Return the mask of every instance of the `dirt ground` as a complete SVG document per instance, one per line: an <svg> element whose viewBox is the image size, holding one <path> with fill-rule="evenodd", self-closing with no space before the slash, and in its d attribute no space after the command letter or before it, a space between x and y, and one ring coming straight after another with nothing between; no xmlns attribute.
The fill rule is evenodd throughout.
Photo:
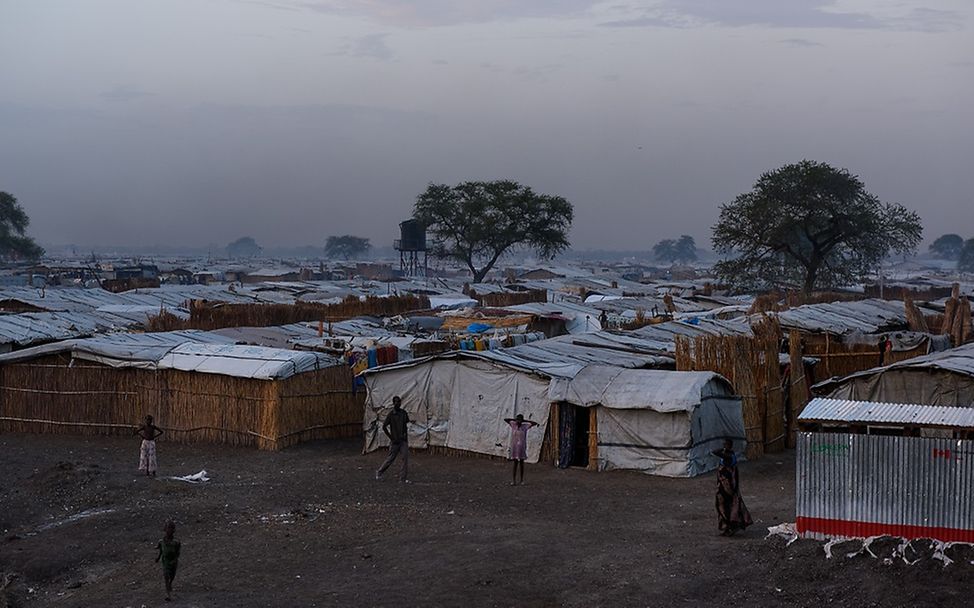
<svg viewBox="0 0 974 608"><path fill-rule="evenodd" d="M136 474L138 442L116 438L1 435L0 446L0 608L7 606L652 606L970 606L974 583L974 555L960 547L951 566L926 558L911 566L902 561L846 556L853 544L837 546L835 559L827 560L820 542L765 539L768 526L794 520L794 454L773 455L741 466L742 489L756 522L745 534L729 539L716 535L712 477L669 479L630 473L598 473L528 465L525 487L510 487L507 462L411 453L411 485L398 484L393 469L379 482L372 475L383 454L360 455L360 442L320 441L275 453L206 445L159 444L160 475L189 475L205 469L212 480L198 485L167 479L150 480ZM163 602L161 567L152 561L165 519L175 519L182 552L173 603Z"/></svg>

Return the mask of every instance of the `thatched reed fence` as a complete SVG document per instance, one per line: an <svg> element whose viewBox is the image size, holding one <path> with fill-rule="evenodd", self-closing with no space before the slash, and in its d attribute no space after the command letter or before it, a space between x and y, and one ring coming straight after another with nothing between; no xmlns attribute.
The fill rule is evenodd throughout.
<svg viewBox="0 0 974 608"><path fill-rule="evenodd" d="M165 433L161 440L183 443L207 442L274 450L312 439L361 436L365 391L353 392L351 370L346 366L337 366L296 375L286 379L271 381L183 371L117 368L76 360L62 354L0 367L0 432L100 435L130 435L146 414L152 414Z"/></svg>
<svg viewBox="0 0 974 608"><path fill-rule="evenodd" d="M211 330L232 327L265 327L312 321L338 321L363 316L393 316L412 311L430 309L429 297L412 295L395 295L387 297L370 296L363 300L351 295L340 303L328 304L309 302L296 302L292 304L224 304L200 301L193 301L190 306L190 318L184 321L164 311L148 320L147 331L166 331L188 329Z"/></svg>
<svg viewBox="0 0 974 608"><path fill-rule="evenodd" d="M747 445L746 457L754 459L764 454L784 450L787 441L786 424L779 352L781 336L777 322L767 320L754 326L754 337L738 336L703 336L694 338L676 337L676 370L681 371L712 371L720 374L731 382L736 393L741 397Z"/></svg>
<svg viewBox="0 0 974 608"><path fill-rule="evenodd" d="M519 292L507 292L482 294L477 294L474 290L470 290L469 297L477 300L480 306L487 307L500 308L528 303L547 302L547 290L530 290Z"/></svg>
<svg viewBox="0 0 974 608"><path fill-rule="evenodd" d="M867 298L876 298L888 300L905 300L909 298L917 300L930 301L937 300L951 296L951 287L928 287L924 289L915 289L908 286L888 286L877 284L865 284L863 295Z"/></svg>
<svg viewBox="0 0 974 608"><path fill-rule="evenodd" d="M789 333L789 359L788 396L786 412L787 436L787 448L796 448L797 419L801 412L810 400L810 388L812 379L808 376L810 369L805 366L802 349L801 332L792 329Z"/></svg>
<svg viewBox="0 0 974 608"><path fill-rule="evenodd" d="M844 344L838 337L827 334L802 334L802 346L801 351L803 355L817 358L820 362L815 368L813 384L836 376L841 377L861 371L902 361L927 354L929 347L928 342L922 342L912 349L900 351L884 350L880 344L880 336L877 336L876 344Z"/></svg>
<svg viewBox="0 0 974 608"><path fill-rule="evenodd" d="M941 322L940 331L941 335L949 335L954 346L958 346L966 343L974 338L974 327L972 327L972 314L970 300L966 297L960 297L959 285L955 283L952 289L952 296L945 302L945 312Z"/></svg>

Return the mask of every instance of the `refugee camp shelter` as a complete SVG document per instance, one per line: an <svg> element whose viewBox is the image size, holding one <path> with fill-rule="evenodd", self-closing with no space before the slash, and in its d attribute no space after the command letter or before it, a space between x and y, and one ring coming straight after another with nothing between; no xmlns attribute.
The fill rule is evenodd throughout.
<svg viewBox="0 0 974 608"><path fill-rule="evenodd" d="M974 542L974 457L974 407L960 407L894 404L819 398L811 401L800 415L796 462L796 526L800 535L813 538L851 538L890 535L909 539L930 538L946 542Z"/></svg>
<svg viewBox="0 0 974 608"><path fill-rule="evenodd" d="M589 365L571 379L553 378L550 385L552 440L558 447L559 466L586 462L598 470L624 469L671 477L692 477L713 469L716 463L710 451L721 448L724 439L732 439L738 452L744 453L746 443L741 402L726 379L714 372L684 372L661 370L628 369L604 365ZM579 434L587 431L588 452L578 455ZM572 418L588 418L587 425L568 424Z"/></svg>
<svg viewBox="0 0 974 608"><path fill-rule="evenodd" d="M842 378L834 378L815 385L811 388L816 395L838 399L869 401L888 403L912 403L928 405L955 406L969 407L974 405L974 342L959 347L851 374Z"/></svg>
<svg viewBox="0 0 974 608"><path fill-rule="evenodd" d="M380 427L396 394L411 417L410 443L412 447L507 457L511 432L504 420L520 413L540 426L528 433L527 455L529 462L545 462L562 467L577 466L595 470L630 469L667 476L692 476L710 469L716 463L706 456L728 436L744 446L744 433L741 404L726 380L716 374L701 372L679 372L645 369L671 362L665 357L619 353L618 365L592 364L594 347L555 339L499 351L458 351L367 370L363 375L368 391L364 416L365 451L372 451L389 444ZM551 359L544 358L544 348L554 348ZM603 350L602 361L610 359Z"/></svg>
<svg viewBox="0 0 974 608"><path fill-rule="evenodd" d="M165 430L164 440L182 442L206 441L275 450L309 439L357 436L361 422L362 392L354 394L352 374L348 366L323 353L238 345L219 335L206 332L188 331L140 334L112 334L91 339L71 340L35 347L0 356L0 431L14 432L130 435L146 414L153 414L156 424Z"/></svg>
<svg viewBox="0 0 974 608"><path fill-rule="evenodd" d="M948 348L950 339L918 331L909 331L909 323L904 302L874 299L803 305L773 313L784 333L796 332L800 337L802 355L817 358L821 363L815 367L815 380L823 380L835 376L843 376L876 366L910 359ZM751 315L752 322L760 321L762 315ZM935 311L924 309L919 313L922 317L925 311L931 315Z"/></svg>

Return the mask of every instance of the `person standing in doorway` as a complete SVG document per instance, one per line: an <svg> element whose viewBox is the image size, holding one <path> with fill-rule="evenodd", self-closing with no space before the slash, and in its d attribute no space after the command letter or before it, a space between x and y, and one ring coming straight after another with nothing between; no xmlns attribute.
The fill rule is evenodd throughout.
<svg viewBox="0 0 974 608"><path fill-rule="evenodd" d="M155 562L162 562L166 595L164 600L171 601L172 585L176 574L181 547L180 542L174 539L175 529L174 521L170 520L165 524L164 531L164 536L157 546L158 553Z"/></svg>
<svg viewBox="0 0 974 608"><path fill-rule="evenodd" d="M526 439L528 430L539 424L529 420L525 420L522 414L518 414L512 419L508 418L504 420L511 427L510 455L509 456L513 463L513 476L511 484L512 486L524 483L524 462L527 458L526 449L527 451ZM520 481L518 481L518 473L520 470Z"/></svg>
<svg viewBox="0 0 974 608"><path fill-rule="evenodd" d="M402 457L400 473L400 481L408 484L408 459L409 455L408 444L408 428L409 418L407 412L401 407L401 400L400 396L393 396L393 409L387 416L382 427L383 431L390 441L389 454L386 460L375 473L375 479L381 479L383 474L398 457Z"/></svg>
<svg viewBox="0 0 974 608"><path fill-rule="evenodd" d="M157 463L155 439L162 435L163 431L154 425L153 416L147 415L144 420L143 424L135 430L135 434L139 435L142 439L140 451L140 457L139 470L144 471L147 476L155 477L157 470Z"/></svg>
<svg viewBox="0 0 974 608"><path fill-rule="evenodd" d="M716 504L718 519L718 528L723 536L731 536L738 531L743 530L752 523L752 519L741 495L740 490L736 455L733 450L733 443L731 439L725 439L724 446L722 450L715 450L711 453L718 457Z"/></svg>

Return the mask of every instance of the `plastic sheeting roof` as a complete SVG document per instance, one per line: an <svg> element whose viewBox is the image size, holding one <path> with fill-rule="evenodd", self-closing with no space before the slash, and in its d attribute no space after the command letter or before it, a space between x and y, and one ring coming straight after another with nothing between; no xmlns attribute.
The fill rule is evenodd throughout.
<svg viewBox="0 0 974 608"><path fill-rule="evenodd" d="M608 332L596 332L582 335L571 335L533 342L509 348L481 351L456 351L370 369L362 373L368 374L405 366L418 365L435 358L474 358L486 360L520 370L549 377L572 378L588 365L599 364L616 367L637 368L669 367L674 365L674 360L653 350L650 346L630 336Z"/></svg>
<svg viewBox="0 0 974 608"><path fill-rule="evenodd" d="M503 307L505 310L522 312L542 316L561 316L567 320L566 327L570 333L577 334L595 331L602 329L599 319L601 311L593 307L569 302L535 302Z"/></svg>
<svg viewBox="0 0 974 608"><path fill-rule="evenodd" d="M335 358L319 352L286 350L256 346L236 345L232 339L210 332L190 331L138 334L113 334L90 339L70 340L31 348L0 356L0 365L30 360L47 355L68 352L72 357L89 360L116 367L138 367L152 369L174 369L257 379L283 379L303 372L330 367L339 364Z"/></svg>
<svg viewBox="0 0 974 608"><path fill-rule="evenodd" d="M640 311L650 313L655 309L661 314L666 312L667 306L662 297L657 298L651 297L620 297L609 299L603 299L598 301L586 302L597 309L633 317L635 312ZM677 313L702 312L714 307L704 305L678 297L673 297L672 302Z"/></svg>
<svg viewBox="0 0 974 608"><path fill-rule="evenodd" d="M878 299L805 305L775 313L782 328L803 330L807 332L840 335L856 331L869 334L873 334L888 330L905 328L907 324L904 305L902 301L888 301Z"/></svg>
<svg viewBox="0 0 974 608"><path fill-rule="evenodd" d="M691 321L672 321L646 326L626 333L636 336L660 351L675 352L675 341L677 336L692 338L702 336L749 336L754 335L746 319L737 319L724 321L709 319L695 319Z"/></svg>
<svg viewBox="0 0 974 608"><path fill-rule="evenodd" d="M25 313L10 315L0 315L0 344L14 344L18 346L28 346L38 343L84 337L118 328L117 324L109 322L104 317L85 313L55 312L56 313L46 312L42 313ZM123 319L117 319L123 327L125 323Z"/></svg>
<svg viewBox="0 0 974 608"><path fill-rule="evenodd" d="M908 404L895 404L820 398L816 398L809 402L797 419L803 422L837 422L848 423L905 425L925 427L974 428L974 407L939 406Z"/></svg>
<svg viewBox="0 0 974 608"><path fill-rule="evenodd" d="M255 346L185 343L169 350L157 363L158 369L172 369L267 380L287 378L298 374L334 366L338 361L334 358L317 352L286 350Z"/></svg>
<svg viewBox="0 0 974 608"><path fill-rule="evenodd" d="M712 396L733 396L733 391L728 381L718 374L711 372L696 372L628 369L599 365L591 365L584 368L570 380L554 378L549 389L550 401L564 401L577 405L587 407L598 405L618 409L650 409L660 412L692 411L706 398Z"/></svg>

